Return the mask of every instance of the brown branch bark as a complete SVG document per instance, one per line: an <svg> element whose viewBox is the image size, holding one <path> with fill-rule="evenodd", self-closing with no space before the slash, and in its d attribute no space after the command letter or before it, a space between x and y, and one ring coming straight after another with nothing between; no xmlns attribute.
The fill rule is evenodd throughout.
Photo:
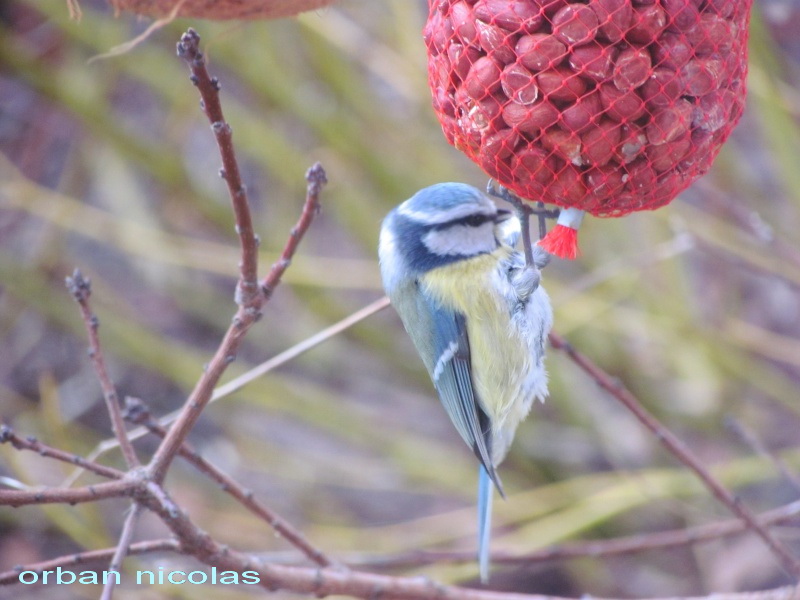
<svg viewBox="0 0 800 600"><path fill-rule="evenodd" d="M742 423L732 416L728 416L725 420L726 427L744 443L760 455L771 461L781 475L796 491L800 492L800 476L793 472L782 458L775 452L768 448L756 434Z"/></svg>
<svg viewBox="0 0 800 600"><path fill-rule="evenodd" d="M123 561L129 550L130 544L134 533L137 520L142 509L141 505L134 503L131 508L124 522L120 538L113 555L108 570L110 572L121 572L121 566ZM109 577L106 582L101 595L100 600L111 600L116 581L116 577Z"/></svg>
<svg viewBox="0 0 800 600"><path fill-rule="evenodd" d="M100 383L108 412L111 420L112 430L119 442L126 463L129 468L134 468L140 464L133 447L128 437L121 414L117 392L108 372L98 335L99 319L93 314L89 302L91 291L90 279L84 277L79 269L75 269L72 277L67 277L65 282L68 289L80 307L80 311L87 330L90 346L89 353L95 371Z"/></svg>
<svg viewBox="0 0 800 600"><path fill-rule="evenodd" d="M208 75L202 53L199 49L199 35L190 28L182 37L178 47L178 55L186 60L192 72L192 80L200 91L204 109L215 133L222 158L224 176L227 182L241 242L242 254L236 298L239 308L219 347L183 407L178 417L157 450L147 468L155 483L163 481L168 468L189 432L210 400L215 387L230 363L234 361L242 340L249 329L260 317L262 306L268 298L264 290L272 291L287 267L295 250L317 211L319 191L326 181L324 169L317 163L306 174L309 191L303 213L288 242L277 267L273 267L274 279L268 277L263 289L257 285L257 239L252 230L252 221L245 189L241 183L229 126L224 122L218 96L219 82Z"/></svg>
<svg viewBox="0 0 800 600"><path fill-rule="evenodd" d="M32 437L22 438L17 435L9 425L1 425L0 430L0 444L9 443L18 450L26 450L34 452L42 456L54 459L71 464L77 465L96 474L112 479L120 479L126 476L124 472L88 460L76 454L68 453L45 444Z"/></svg>
<svg viewBox="0 0 800 600"><path fill-rule="evenodd" d="M265 299L269 299L279 283L282 276L290 264L296 250L299 244L315 217L320 211L319 195L323 186L327 183L327 176L320 163L315 163L306 173L307 188L306 197L301 215L297 223L291 231L280 258L273 264L268 274L260 286Z"/></svg>
<svg viewBox="0 0 800 600"><path fill-rule="evenodd" d="M378 599L385 600L569 600L561 597L491 591L443 585L424 577L395 577L338 568L319 568L297 567L264 563L259 557L240 552L220 544L196 525L183 513L173 517L165 513L162 507L151 505L151 509L158 512L164 522L179 541L183 552L210 566L239 572L252 571L258 573L260 585L271 592L281 589L296 593L321 597L340 594L370 600ZM763 592L740 594L715 594L713 600L798 600L790 594L798 592L796 588L789 587Z"/></svg>
<svg viewBox="0 0 800 600"><path fill-rule="evenodd" d="M220 153L222 164L220 175L226 182L234 213L236 230L240 240L241 251L240 276L237 291L237 300L240 305L257 310L260 306L259 292L257 282L257 256L259 241L254 231L246 190L242 181L233 143L232 130L229 124L225 121L219 96L220 84L217 78L209 75L205 62L205 57L199 46L200 38L196 31L189 28L177 45L177 54L187 62L191 72L191 81L197 88L201 97L201 106L210 122Z"/></svg>
<svg viewBox="0 0 800 600"><path fill-rule="evenodd" d="M567 543L523 554L498 551L492 553L491 559L493 564L531 564L559 560L590 557L597 558L630 554L646 551L670 548L705 542L740 533L747 529L748 525L738 518L689 528L642 534L602 540ZM475 560L474 552L443 552L415 551L393 556L346 559L349 566L384 568L410 568L443 563L467 563ZM763 526L777 525L797 518L800 513L800 500L763 513L757 517Z"/></svg>
<svg viewBox="0 0 800 600"><path fill-rule="evenodd" d="M67 567L89 563L108 560L112 558L117 550L117 546L104 549L92 550L66 555L45 561L26 565L19 565L10 570L0 573L0 585L5 585L17 583L20 572L29 571L40 573L46 570L53 570L59 567ZM163 539L130 544L128 548L128 555L134 555L145 554L163 551L180 551L180 544L175 539Z"/></svg>
<svg viewBox="0 0 800 600"><path fill-rule="evenodd" d="M310 350L389 306L389 298L383 296L365 307L300 342L215 389L210 402L216 401L244 387L254 380L302 355ZM113 437L100 442L88 455L96 458L110 450L117 447L118 443ZM181 411L175 411L158 418L157 422L162 426L170 425L176 419ZM147 434L147 430L143 427L130 430L129 434L132 439L137 439ZM69 485L76 481L82 472L80 468L74 471L65 481L64 485Z"/></svg>
<svg viewBox="0 0 800 600"><path fill-rule="evenodd" d="M203 458L187 441L179 447L178 453L201 472L219 484L221 488L257 516L268 523L273 529L314 563L322 567L335 565L333 561L321 550L317 548L298 530L271 509L253 497L253 493L242 486L231 477ZM125 402L125 417L132 423L144 426L154 435L163 439L166 435L166 431L151 415L148 408L141 399L128 397Z"/></svg>
<svg viewBox="0 0 800 600"><path fill-rule="evenodd" d="M375 598L401 600L567 600L552 596L499 592L442 585L423 577L395 577L334 568L319 569L265 564L257 557L236 551L218 543L196 525L183 513L173 515L152 496L143 496L139 501L159 515L177 538L175 542L161 542L151 545L150 550L175 549L193 556L207 565L241 573L248 571L258 573L260 586L271 591L282 589L297 593L321 597L338 594L373 600ZM715 600L796 600L797 587L785 587L767 591L738 594L715 594ZM38 570L45 566L68 564L76 561L73 555L34 565L31 569L18 568L0 575L0 583L14 582L22 570ZM104 550L102 555L106 557L111 550ZM130 551L144 549L140 546Z"/></svg>
<svg viewBox="0 0 800 600"><path fill-rule="evenodd" d="M53 503L72 504L87 502L116 497L128 497L134 495L137 489L137 484L126 479L110 482L106 482L79 488L46 488L26 490L0 490L0 506L6 506L17 507L26 505L47 504Z"/></svg>
<svg viewBox="0 0 800 600"><path fill-rule="evenodd" d="M696 474L713 495L762 539L785 570L797 580L800 575L800 562L780 540L759 523L755 515L742 501L713 476L703 464L679 438L659 422L620 381L613 378L587 357L573 348L565 339L552 331L548 339L554 348L563 352L601 387L627 408L646 428L650 430L669 452Z"/></svg>

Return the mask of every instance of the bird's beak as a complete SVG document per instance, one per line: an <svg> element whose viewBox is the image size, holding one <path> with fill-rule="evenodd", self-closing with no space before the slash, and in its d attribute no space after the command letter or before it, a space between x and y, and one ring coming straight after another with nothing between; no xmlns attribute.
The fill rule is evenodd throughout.
<svg viewBox="0 0 800 600"><path fill-rule="evenodd" d="M504 209L498 209L496 215L494 219L495 223L500 223L504 222L508 220L514 216L512 211Z"/></svg>

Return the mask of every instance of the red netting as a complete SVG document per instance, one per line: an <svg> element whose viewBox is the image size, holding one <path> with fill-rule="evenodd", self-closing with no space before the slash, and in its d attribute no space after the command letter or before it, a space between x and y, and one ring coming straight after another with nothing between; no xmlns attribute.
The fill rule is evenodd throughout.
<svg viewBox="0 0 800 600"><path fill-rule="evenodd" d="M744 104L749 14L752 0L589 0L581 3L564 0L430 0L430 14L424 33L429 59L429 78L434 108L448 141L473 159L485 172L524 198L585 210L597 216L614 216L665 205L707 170L742 113Z"/></svg>

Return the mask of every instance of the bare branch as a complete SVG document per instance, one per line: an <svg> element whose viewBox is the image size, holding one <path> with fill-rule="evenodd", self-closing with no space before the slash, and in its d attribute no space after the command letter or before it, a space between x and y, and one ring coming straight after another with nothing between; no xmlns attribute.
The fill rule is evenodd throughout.
<svg viewBox="0 0 800 600"><path fill-rule="evenodd" d="M108 571L117 573L121 572L122 563L128 551L134 532L136 523L139 515L142 509L141 505L134 503L131 508L124 522L119 541L110 563ZM111 600L116 581L116 577L109 577L106 581L100 600Z"/></svg>
<svg viewBox="0 0 800 600"><path fill-rule="evenodd" d="M237 291L238 310L219 347L181 410L180 414L157 450L147 468L154 482L160 483L165 476L168 468L189 432L210 400L215 387L230 363L235 360L241 342L249 329L261 317L261 309L266 297L257 284L257 240L252 231L252 224L245 190L241 183L229 126L224 122L219 101L219 82L208 75L202 53L199 49L199 35L190 28L182 37L178 47L178 54L188 62L192 71L192 80L200 91L204 108L211 121L223 161L223 171L229 187L242 247L240 275ZM316 211L319 190L325 179L322 168L316 165L308 171L309 190L303 214L283 252L290 258ZM277 284L283 271L288 267L288 262L278 268L273 286Z"/></svg>
<svg viewBox="0 0 800 600"><path fill-rule="evenodd" d="M327 182L327 176L321 164L316 162L306 173L307 189L306 198L301 215L296 225L291 231L280 258L273 264L267 276L262 283L261 288L266 301L268 300L279 283L283 274L290 264L298 245L314 218L320 212L319 195L323 187Z"/></svg>
<svg viewBox="0 0 800 600"><path fill-rule="evenodd" d="M33 564L25 565L20 565L11 570L0 573L0 586L19 582L19 573L27 571L41 573L42 571L99 561L110 560L114 555L118 547L112 547L104 549L87 551L63 556ZM137 555L163 551L180 551L180 544L174 539L164 539L135 543L128 546L128 555Z"/></svg>
<svg viewBox="0 0 800 600"><path fill-rule="evenodd" d="M242 388L256 379L293 360L301 355L378 312L388 307L390 303L388 297L384 296L368 305L258 365L214 390L210 402L214 402L229 395ZM113 437L99 443L88 456L94 459L118 446L118 442ZM180 413L180 409L158 418L157 422L162 426L166 426L175 421ZM149 433L145 427L138 427L129 431L129 438L138 439ZM73 484L82 473L82 469L77 469L61 484L67 487Z"/></svg>
<svg viewBox="0 0 800 600"><path fill-rule="evenodd" d="M796 491L800 491L800 476L793 472L782 458L769 448L758 438L756 434L739 421L732 416L728 416L725 420L726 427L744 443L774 464L776 468L786 481L794 487Z"/></svg>
<svg viewBox="0 0 800 600"><path fill-rule="evenodd" d="M241 249L240 276L237 291L237 302L243 306L256 309L260 308L260 293L258 287L257 259L258 239L254 232L246 188L242 181L232 139L232 130L229 124L225 121L219 96L220 84L216 77L211 77L206 69L205 56L199 47L200 37L194 29L189 28L177 45L177 54L186 61L190 68L192 83L197 87L201 97L201 106L209 120L221 155L222 165L220 176L226 181L235 218L236 230L240 240Z"/></svg>
<svg viewBox="0 0 800 600"><path fill-rule="evenodd" d="M87 330L90 345L89 354L102 389L105 402L111 421L112 429L119 442L126 463L129 469L140 465L134 449L129 439L121 416L118 396L114 385L109 375L98 335L99 321L92 311L89 302L91 291L90 279L84 277L79 269L75 269L72 276L65 279L66 286L78 304Z"/></svg>
<svg viewBox="0 0 800 600"><path fill-rule="evenodd" d="M271 509L254 498L252 492L246 489L225 473L204 459L188 442L184 442L177 452L200 471L219 484L222 489L236 499L249 510L265 521L277 532L291 544L301 551L304 555L319 566L330 566L334 564L321 550L313 546L303 534ZM153 419L145 403L141 399L128 397L125 401L127 419L136 424L143 425L153 434L163 439L167 432L158 422Z"/></svg>
<svg viewBox="0 0 800 600"><path fill-rule="evenodd" d="M180 414L153 456L147 468L153 480L160 483L164 478L168 468L182 444L208 403L215 387L230 363L234 361L240 345L246 333L255 322L260 312L251 312L240 307L221 343L181 410Z"/></svg>
<svg viewBox="0 0 800 600"><path fill-rule="evenodd" d="M73 504L84 502L89 502L107 498L131 496L135 494L138 488L137 483L126 479L101 483L80 488L48 488L19 491L20 490L0 490L0 506L6 506L17 507L25 505L46 504L52 503Z"/></svg>
<svg viewBox="0 0 800 600"><path fill-rule="evenodd" d="M714 496L761 538L779 561L783 568L796 579L800 576L800 563L783 543L759 523L754 513L736 496L714 477L702 463L681 440L659 422L620 381L610 376L587 357L573 348L567 341L555 332L551 332L549 338L551 345L556 349L562 351L600 386L620 402L681 462L696 474Z"/></svg>
<svg viewBox="0 0 800 600"><path fill-rule="evenodd" d="M558 560L586 557L595 558L631 554L643 551L677 547L710 541L740 533L747 529L748 525L738 518L689 528L628 536L603 540L585 541L563 544L523 554L502 552L493 552L491 558L493 564L530 564ZM413 568L431 564L454 563L466 563L475 561L474 552L447 552L413 551L400 555L380 557L347 558L347 564L353 566L380 568ZM794 519L800 514L800 500L763 513L757 517L763 526L775 525Z"/></svg>
<svg viewBox="0 0 800 600"><path fill-rule="evenodd" d="M258 574L260 585L269 590L283 589L302 594L311 594L321 597L338 594L367 599L380 598L392 598L396 600L567 600L550 596L532 595L463 588L442 585L423 577L396 577L332 568L319 569L265 564L257 557L242 553L219 544L197 526L183 513L172 515L150 496L140 498L144 505L158 513L179 540L131 546L130 553L162 549L179 550L194 557L208 565L241 573L248 571ZM737 594L714 594L715 600L796 600L797 587L785 587L766 591ZM29 569L20 568L0 575L0 583L11 583L17 580L21 570L41 570L46 566L67 565L91 557L92 552L77 556L63 557L33 566ZM109 550L100 551L104 557L117 553Z"/></svg>
<svg viewBox="0 0 800 600"><path fill-rule="evenodd" d="M77 465L104 477L112 479L121 479L125 475L122 471L90 461L76 454L71 454L44 444L33 437L20 438L9 425L1 425L0 430L0 443L10 443L15 449L32 451L42 456L62 461L71 464Z"/></svg>

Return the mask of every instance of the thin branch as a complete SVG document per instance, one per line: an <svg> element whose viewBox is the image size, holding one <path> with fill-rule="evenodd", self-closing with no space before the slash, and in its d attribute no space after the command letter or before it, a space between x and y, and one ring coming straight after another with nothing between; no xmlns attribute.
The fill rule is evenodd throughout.
<svg viewBox="0 0 800 600"><path fill-rule="evenodd" d="M283 274L290 264L298 245L314 218L320 212L319 195L322 189L327 182L327 176L321 164L316 162L306 173L305 178L307 182L307 191L302 213L296 225L291 231L280 258L273 264L267 276L261 284L262 292L266 300L270 298L275 288L279 283Z"/></svg>
<svg viewBox="0 0 800 600"><path fill-rule="evenodd" d="M121 416L118 396L114 385L109 375L98 334L99 322L97 316L93 314L89 302L91 291L90 279L84 277L79 269L75 269L72 276L66 278L65 282L68 289L78 304L87 330L90 345L89 354L102 389L105 402L111 420L112 430L119 442L126 463L129 468L134 468L140 464L133 447L129 439Z"/></svg>
<svg viewBox="0 0 800 600"><path fill-rule="evenodd" d="M287 566L263 562L259 557L241 552L220 544L193 523L184 512L171 519L159 506L152 506L179 541L183 552L210 566L242 573L246 571L257 574L259 585L271 591L282 589L296 593L321 597L338 594L371 600L379 599L406 600L567 600L551 596L499 592L442 585L426 577L396 577L335 568L315 568ZM797 591L795 587L744 594L715 594L715 600L797 600L791 594Z"/></svg>
<svg viewBox="0 0 800 600"><path fill-rule="evenodd" d="M782 458L769 448L759 439L757 435L738 420L732 416L725 417L725 426L744 443L774 464L776 468L786 481L794 487L796 491L800 491L800 476L793 472Z"/></svg>
<svg viewBox="0 0 800 600"><path fill-rule="evenodd" d="M376 313L386 308L390 305L388 297L384 296L350 315L247 371L241 375L214 390L210 402L215 402L241 389L256 379L291 361ZM111 450L118 447L118 442L113 437L99 443L88 455L90 460L94 460ZM181 411L177 410L166 415L159 417L157 421L161 426L166 426L175 421ZM138 439L148 434L148 430L143 427L138 427L129 431L129 439ZM66 487L71 486L82 473L82 469L77 469L61 484Z"/></svg>
<svg viewBox="0 0 800 600"><path fill-rule="evenodd" d="M739 518L688 528L620 537L611 539L568 543L522 554L498 551L491 554L492 564L530 564L558 560L589 557L594 558L631 554L645 551L676 547L706 542L743 532L749 527ZM411 568L433 564L474 562L474 552L455 552L413 551L398 555L381 557L347 558L347 564L353 566L379 568ZM760 514L757 519L764 526L777 525L797 518L800 513L800 500Z"/></svg>
<svg viewBox="0 0 800 600"><path fill-rule="evenodd" d="M10 443L15 449L32 451L44 457L52 458L67 463L77 465L98 475L112 479L120 479L124 477L125 473L116 469L90 461L76 454L69 453L44 444L33 437L20 438L9 425L1 425L0 430L0 443Z"/></svg>
<svg viewBox="0 0 800 600"><path fill-rule="evenodd" d="M754 513L735 495L710 473L702 463L681 440L659 422L620 381L610 376L587 357L573 348L567 341L555 332L551 332L549 338L551 345L556 349L562 351L600 386L620 402L681 462L696 474L714 496L761 538L779 561L786 571L796 579L800 576L800 563L783 543L759 523Z"/></svg>
<svg viewBox="0 0 800 600"><path fill-rule="evenodd" d="M380 311L391 305L388 297L384 296L375 301L289 348L277 355L250 369L238 377L215 389L211 402L213 402L231 394L241 389L256 379L291 361ZM161 425L165 425L175 418L169 420L170 414L157 420Z"/></svg>
<svg viewBox="0 0 800 600"><path fill-rule="evenodd" d="M134 502L124 522L119 541L110 563L108 570L110 572L120 573L123 560L128 552L135 529L135 526L142 508L140 504ZM111 600L116 582L116 577L107 577L100 600Z"/></svg>
<svg viewBox="0 0 800 600"><path fill-rule="evenodd" d="M332 568L310 568L265 564L257 557L234 550L220 544L192 522L184 512L173 516L150 495L140 498L141 502L159 515L179 541L175 543L182 553L189 554L207 565L242 573L246 571L258 575L258 582L263 588L273 591L281 589L307 595L311 594L321 597L338 594L367 599L390 598L397 600L566 600L550 596L497 592L442 585L424 577L396 577ZM760 592L750 592L742 594L715 594L715 600L796 600L797 587L786 587ZM3 582L13 582L22 572L18 569L11 573L2 573ZM68 564L69 556L54 560L61 564Z"/></svg>
<svg viewBox="0 0 800 600"><path fill-rule="evenodd" d="M240 344L248 330L261 317L261 309L267 298L256 283L257 259L257 239L253 233L250 213L245 190L241 183L229 126L223 121L219 97L219 82L208 75L203 56L199 49L199 35L191 28L182 36L177 53L188 62L192 71L192 80L200 91L204 108L212 123L223 160L223 171L228 184L242 246L240 277L237 289L237 301L239 308L219 347L181 410L180 414L152 458L147 468L155 483L163 481L168 468L189 432L210 400L216 385L230 363L235 360ZM294 229L283 255L290 257L306 230L317 210L304 210L300 224ZM305 203L317 205L319 188L325 181L324 170L317 164L308 171L310 192L313 178L316 182L315 193ZM273 286L277 284L283 271L288 267L287 263L278 268Z"/></svg>
<svg viewBox="0 0 800 600"><path fill-rule="evenodd" d="M185 403L173 425L152 458L147 468L155 482L162 482L168 468L186 437L193 427L205 407L211 399L214 389L229 365L235 360L240 345L250 327L260 318L260 309L240 307L217 350ZM259 308L264 297L259 296Z"/></svg>
<svg viewBox="0 0 800 600"><path fill-rule="evenodd" d="M150 479L144 478L144 486L147 492L156 500L158 504L166 510L169 515L173 516L177 515L180 511L179 507L174 503L161 486L156 482Z"/></svg>
<svg viewBox="0 0 800 600"><path fill-rule="evenodd" d="M271 591L282 589L296 593L321 597L338 594L371 600L379 599L406 600L566 600L558 597L490 591L443 585L424 577L395 577L335 568L318 568L296 567L263 563L258 557L240 552L220 544L199 528L183 513L172 519L157 510L173 533L180 541L183 552L190 554L207 565L242 573L246 571L257 574L262 587ZM742 594L714 594L714 600L797 600L797 587L786 587L762 592L750 592Z"/></svg>
<svg viewBox="0 0 800 600"><path fill-rule="evenodd" d="M200 471L219 484L222 489L233 497L249 510L265 521L279 534L317 565L324 567L335 564L321 550L313 546L303 534L271 509L254 498L252 492L246 489L231 477L204 459L188 442L184 442L177 452ZM141 399L129 397L125 401L125 416L130 422L144 426L153 434L163 439L166 435L166 430L153 419L146 404Z"/></svg>
<svg viewBox="0 0 800 600"><path fill-rule="evenodd" d="M80 488L52 488L34 489L21 491L15 490L0 490L0 506L6 506L17 507L25 505L47 504L51 503L74 504L84 502L89 502L107 498L133 496L138 488L137 483L126 479L101 483Z"/></svg>
<svg viewBox="0 0 800 600"><path fill-rule="evenodd" d="M241 249L240 276L237 291L237 300L240 305L257 309L260 304L260 294L257 282L257 256L259 241L254 231L246 190L242 181L232 139L232 130L229 124L225 121L219 96L220 84L216 77L211 77L206 69L205 56L199 47L200 37L194 29L190 28L182 36L177 46L177 54L189 65L192 83L197 87L201 97L201 106L209 120L218 146L222 162L220 176L226 181L235 218L236 230L240 240Z"/></svg>
<svg viewBox="0 0 800 600"><path fill-rule="evenodd" d="M40 573L46 570L53 570L59 567L66 567L98 561L110 560L115 554L117 547L87 551L63 556L33 564L16 566L14 569L0 573L0 586L19 582L19 574L28 571ZM127 555L137 555L163 551L180 551L180 544L175 539L163 539L129 544Z"/></svg>

